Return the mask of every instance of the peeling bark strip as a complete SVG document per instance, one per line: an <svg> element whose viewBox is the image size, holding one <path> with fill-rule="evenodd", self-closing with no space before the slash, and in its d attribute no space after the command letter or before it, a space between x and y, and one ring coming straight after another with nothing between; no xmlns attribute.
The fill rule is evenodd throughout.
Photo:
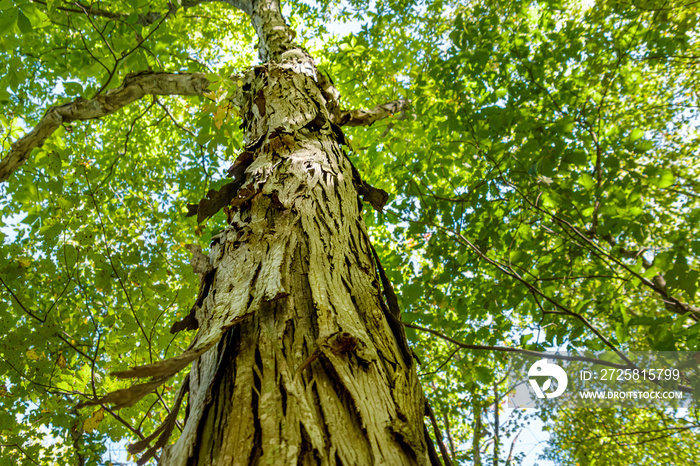
<svg viewBox="0 0 700 466"><path fill-rule="evenodd" d="M174 404L172 409L161 426L150 435L139 442L129 445L128 452L133 455L137 454L148 448L139 460L137 465L141 466L157 454L158 451L166 445L173 431L176 424L179 411L185 394L189 392L189 375L187 375L184 380L175 398ZM158 441L149 449L150 443L158 437Z"/></svg>
<svg viewBox="0 0 700 466"><path fill-rule="evenodd" d="M377 211L381 212L389 197L388 193L382 189L375 188L363 181L361 181L356 187L358 191L358 194L362 196L363 200L371 204Z"/></svg>
<svg viewBox="0 0 700 466"><path fill-rule="evenodd" d="M407 365L412 364L413 353L408 345L406 333L400 317L400 309L398 304L398 300L393 287L385 272L374 247L370 245L382 286L383 294L385 298L385 304L384 308L386 317L389 325L401 350Z"/></svg>
<svg viewBox="0 0 700 466"><path fill-rule="evenodd" d="M187 74L157 73L146 72L127 76L119 87L110 90L89 100L81 98L66 104L50 108L32 131L14 143L9 152L0 162L0 182L6 181L13 172L25 163L33 149L42 146L45 141L61 124L73 121L95 119L103 117L114 112L146 95L174 95L191 96L204 94L210 83L202 73Z"/></svg>
<svg viewBox="0 0 700 466"><path fill-rule="evenodd" d="M213 189L208 191L206 197L200 200L199 204L187 204L188 212L185 217L197 215L197 222L200 223L207 219L212 217L219 211L230 204L236 198L243 183L242 181L233 181L226 184L221 189L217 191Z"/></svg>
<svg viewBox="0 0 700 466"><path fill-rule="evenodd" d="M217 212L230 204L240 204L251 198L255 193L254 189L241 189L245 180L245 170L249 167L253 160L254 154L250 152L243 152L238 157L234 163L227 171L228 176L235 179L231 182L226 184L218 191L214 190L210 190L205 198L200 201L198 205L190 204L187 205L188 209L187 217L197 215L197 222L200 223L209 218L213 217Z"/></svg>
<svg viewBox="0 0 700 466"><path fill-rule="evenodd" d="M193 255L191 259L191 263L194 272L200 274L200 287L197 299L194 305L187 316L181 320L176 322L171 326L170 333L174 334L180 331L187 330L195 330L199 328L199 324L196 319L196 311L203 303L209 292L216 272L211 265L208 256L204 255L200 246L189 244L185 246Z"/></svg>

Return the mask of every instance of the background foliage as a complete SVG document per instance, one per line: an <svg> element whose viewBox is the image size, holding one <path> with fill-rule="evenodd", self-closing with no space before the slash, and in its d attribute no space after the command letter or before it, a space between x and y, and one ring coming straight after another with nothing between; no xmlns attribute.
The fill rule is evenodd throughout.
<svg viewBox="0 0 700 466"><path fill-rule="evenodd" d="M333 80L348 108L369 107L399 98L412 99L412 109L368 128L349 129L354 164L370 183L391 192L392 200L382 215L366 210L370 233L400 297L404 322L433 329L466 344L585 352L613 347L622 350L697 350L700 333L696 295L700 273L699 198L700 47L697 3L676 1L370 1L328 2L286 2L285 10L301 41ZM185 243L206 245L223 226L223 215L201 226L183 216L185 206L219 184L242 141L236 111L227 104L224 86L210 98L146 98L107 118L63 127L0 189L3 226L0 233L0 463L6 464L105 464L108 443L148 435L164 416L176 382L129 409L74 409L78 401L124 386L107 373L171 356L188 345L190 335L167 333L171 323L187 314L198 291ZM164 16L172 4L166 1L125 0L93 3L105 14L96 14L87 2L1 0L0 11L0 138L3 152L39 120L48 107L117 86L128 73L146 70L201 71L227 79L255 63L255 38L246 18L225 3L205 2ZM528 422L521 414L503 418L507 357L500 353L464 350L434 334L408 329L443 437L456 462L519 462L519 452L509 448ZM560 464L670 464L661 452L673 450L678 464L691 464L698 453L698 412L693 409L677 412L647 410L550 413L548 459ZM359 32L347 35L328 33L347 20L360 25Z"/></svg>

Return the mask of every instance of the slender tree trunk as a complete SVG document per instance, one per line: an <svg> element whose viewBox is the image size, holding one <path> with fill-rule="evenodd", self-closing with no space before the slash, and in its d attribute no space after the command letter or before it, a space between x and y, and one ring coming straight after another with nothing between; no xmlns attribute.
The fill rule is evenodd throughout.
<svg viewBox="0 0 700 466"><path fill-rule="evenodd" d="M450 447L450 454L452 458L456 458L457 456L456 448L453 437L451 433L451 429L449 419L447 413L443 413L443 421L448 439Z"/></svg>
<svg viewBox="0 0 700 466"><path fill-rule="evenodd" d="M473 442L472 446L473 458L473 462L474 466L480 466L482 465L480 453L480 447L482 432L481 407L475 399L473 405L474 421Z"/></svg>
<svg viewBox="0 0 700 466"><path fill-rule="evenodd" d="M374 465L379 464L428 464L437 462L424 426L425 403L412 359L405 349L404 336L391 324L358 199L358 177L339 144L344 138L332 121L337 102L327 91L310 55L294 45L276 0L261 0L253 4L251 18L259 36L261 57L266 63L253 69L245 78L242 107L247 146L230 172L242 179L237 196L227 210L230 226L212 242L208 264L203 271L203 290L196 311L199 333L189 352L198 355L189 376L188 417L179 441L162 452L161 465L316 464Z"/></svg>
<svg viewBox="0 0 700 466"><path fill-rule="evenodd" d="M500 401L498 387L498 383L494 382L494 449L493 466L498 466L499 462L500 444L500 415L499 411L500 407Z"/></svg>

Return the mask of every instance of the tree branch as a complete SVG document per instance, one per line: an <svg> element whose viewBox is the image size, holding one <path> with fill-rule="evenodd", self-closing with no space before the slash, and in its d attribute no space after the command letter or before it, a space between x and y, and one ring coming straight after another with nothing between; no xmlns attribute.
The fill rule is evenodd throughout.
<svg viewBox="0 0 700 466"><path fill-rule="evenodd" d="M340 114L336 123L340 126L370 126L375 122L389 117L396 113L402 113L400 119L405 118L405 111L410 105L412 101L405 99L401 99L376 106L369 110L358 109L354 110L341 110Z"/></svg>
<svg viewBox="0 0 700 466"><path fill-rule="evenodd" d="M572 356L528 350L510 347L466 344L443 333L432 329L413 324L402 322L405 327L410 328L432 334L461 348L471 350L483 350L497 352L515 353L524 355L557 360L589 362L593 364L621 369L640 369L633 362L616 350L617 353L625 363L621 364L595 358L582 356ZM692 393L692 387L678 384L674 389L686 393ZM654 381L655 384L659 385L659 381Z"/></svg>
<svg viewBox="0 0 700 466"><path fill-rule="evenodd" d="M78 7L74 8L67 6L55 6L56 10L72 13L83 13L92 16L101 17L113 20L125 20L130 15L126 13L108 11L103 9L98 8L93 5L85 5L79 2L73 2ZM216 1L229 4L249 14L250 14L250 0L186 0L182 2L182 8L185 10L203 3L210 3ZM139 13L138 18L135 23L141 26L148 26L154 23L166 15L175 13L178 7L175 3L171 3L171 7L168 11L161 13L155 12ZM45 5L48 3L42 0L33 0L34 3Z"/></svg>
<svg viewBox="0 0 700 466"><path fill-rule="evenodd" d="M405 327L432 334L444 340L452 343L463 349L472 350L480 350L521 354L526 356L541 357L545 357L549 359L586 362L599 365L622 369L634 367L632 363L623 364L615 363L595 358L580 356L572 356L546 353L541 351L534 351L517 348L499 346L466 344L443 333L432 329L413 324L402 322Z"/></svg>
<svg viewBox="0 0 700 466"><path fill-rule="evenodd" d="M44 116L30 132L13 144L8 153L0 162L0 182L6 181L12 173L25 163L29 155L34 148L41 147L47 138L63 123L101 118L115 112L125 106L147 95L179 95L186 96L203 95L210 83L203 73L157 73L145 72L133 75L128 75L120 86L90 100L80 98L66 104L49 108Z"/></svg>
<svg viewBox="0 0 700 466"><path fill-rule="evenodd" d="M601 331L582 315L574 312L548 295L528 281L515 271L510 265L499 262L486 255L473 243L459 232L433 223L419 221L410 219L406 219L393 212L389 212L401 219L410 222L420 224L427 225L452 235L459 243L468 247L480 258L501 272L518 281L525 286L535 299L539 307L542 309L536 298L538 296L560 310L565 315L576 318L624 361L631 367L633 364L610 340L603 335Z"/></svg>
<svg viewBox="0 0 700 466"><path fill-rule="evenodd" d="M700 318L700 308L681 301L673 296L669 294L666 284L665 277L661 274L657 274L652 279L652 283L657 287L652 289L661 295L663 303L668 311L681 315L685 315L690 313L690 317L696 321ZM618 251L622 257L636 260L641 257L644 269L647 270L653 266L653 262L650 261L643 256L645 249L631 251L621 247ZM613 247L617 245L616 241L611 236L602 238Z"/></svg>
<svg viewBox="0 0 700 466"><path fill-rule="evenodd" d="M425 404L426 412L431 422L441 455L445 466L452 466L453 464L449 455L446 447L443 441L441 432L438 425L434 412L430 404L426 400Z"/></svg>
<svg viewBox="0 0 700 466"><path fill-rule="evenodd" d="M38 465L42 464L38 462L33 458L17 443L12 443L14 444L0 444L0 447L9 448L15 448L19 450L23 455L33 463L37 465Z"/></svg>

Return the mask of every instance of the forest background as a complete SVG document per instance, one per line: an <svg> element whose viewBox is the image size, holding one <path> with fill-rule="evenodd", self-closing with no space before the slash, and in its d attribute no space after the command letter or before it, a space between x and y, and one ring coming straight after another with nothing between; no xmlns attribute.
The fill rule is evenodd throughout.
<svg viewBox="0 0 700 466"><path fill-rule="evenodd" d="M700 132L700 48L698 3L688 1L404 1L284 2L286 21L341 95L343 109L368 109L399 102L370 126L344 127L349 157L366 182L389 193L389 200L380 212L365 204L364 216L373 245L397 293L408 340L420 364L417 370L443 444L456 464L519 464L527 452L514 446L530 420L523 412L504 417L510 349L541 351L553 348L582 355L595 351L697 351L700 310L695 304L700 270ZM231 102L240 75L258 62L255 35L246 16L224 1L0 1L0 135L3 159L52 107L112 90L139 71L203 73L212 84L202 96L146 96L104 118L61 124L21 167L2 166L0 252L0 464L105 464L108 446L149 436L167 415L183 374L131 407L114 410L107 405L77 409L78 403L130 385L109 372L174 356L190 344L190 332L169 333L172 323L187 316L200 284L190 265L192 243L205 249L226 224L222 211L203 223L186 216L187 206L227 183L226 170L244 146L239 111ZM558 464L692 464L698 456L698 411L693 409L579 410L537 413L550 436L543 458ZM332 34L348 21L356 26L350 34Z"/></svg>

